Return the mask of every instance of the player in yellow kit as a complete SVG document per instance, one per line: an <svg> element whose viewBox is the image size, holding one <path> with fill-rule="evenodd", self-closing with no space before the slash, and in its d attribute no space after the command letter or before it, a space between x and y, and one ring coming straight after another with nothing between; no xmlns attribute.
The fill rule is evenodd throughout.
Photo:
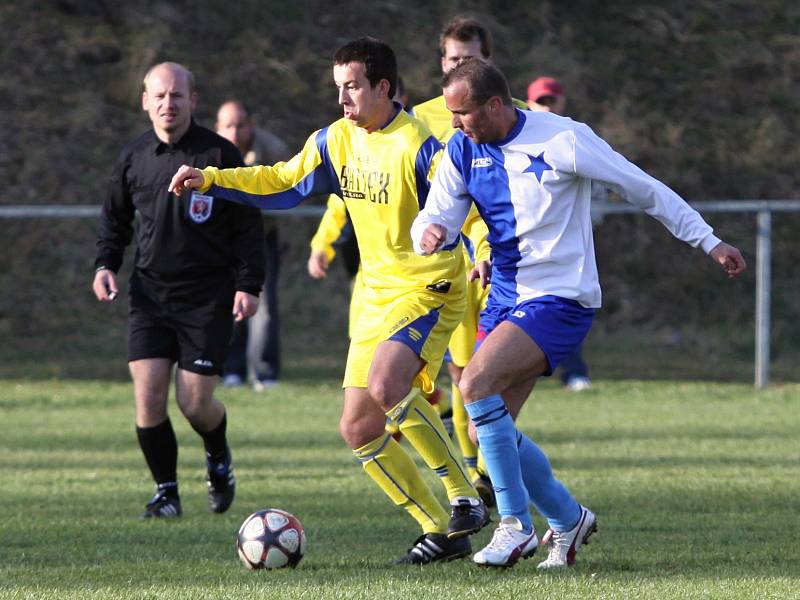
<svg viewBox="0 0 800 600"><path fill-rule="evenodd" d="M452 401L453 427L470 476L484 501L491 507L494 502L494 495L488 475L480 462L478 449L469 437L468 428L469 420L458 387L462 371L474 352L479 314L486 304L489 290L477 279L468 283L466 313L463 321L454 332L449 345L450 360L448 367L452 382L451 393ZM442 73L446 73L464 61L473 58L491 59L492 41L490 32L478 21L470 17L456 16L442 28L439 41ZM441 95L413 107L412 114L425 123L439 141L445 144L456 131L452 126L452 115L445 105L444 96ZM490 257L490 249L486 239L488 230L473 205L462 232L466 236L464 258L468 269ZM527 109L527 105L518 99L513 101L519 108Z"/></svg>
<svg viewBox="0 0 800 600"><path fill-rule="evenodd" d="M300 153L284 164L233 169L180 167L169 186L177 194L193 188L214 200L230 200L266 208L290 208L312 194L334 193L343 198L355 229L361 255L364 292L358 322L354 323L344 379L344 406L339 430L367 473L396 504L403 506L420 525L424 533L397 563L423 564L467 556L472 551L467 537L488 523L488 512L467 476L435 410L422 397L422 392L431 390L450 336L464 314L466 280L460 240L435 257L421 257L414 252L410 236L410 225L424 203L441 146L427 128L391 101L397 77L396 57L387 44L373 38L359 38L335 52L333 73L345 117L311 135ZM384 429L386 417L396 421L404 435L431 468L441 477L452 506L450 519L423 480L412 459Z"/></svg>

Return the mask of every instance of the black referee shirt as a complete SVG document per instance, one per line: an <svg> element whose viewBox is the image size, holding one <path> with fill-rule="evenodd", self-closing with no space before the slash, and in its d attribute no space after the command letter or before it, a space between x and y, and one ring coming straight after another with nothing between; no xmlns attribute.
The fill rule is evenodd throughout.
<svg viewBox="0 0 800 600"><path fill-rule="evenodd" d="M235 285L235 289L258 295L264 278L264 239L262 219L258 209L186 191L179 197L166 191L171 178L183 163L202 169L207 166L226 168L244 166L240 153L230 142L192 121L187 133L173 145L162 142L151 129L124 147L114 167L108 194L103 206L98 233L96 267L105 267L117 273L122 263L125 247L130 243L134 232L133 221L137 214L135 273L163 298L191 298L198 300L215 296L220 286Z"/></svg>

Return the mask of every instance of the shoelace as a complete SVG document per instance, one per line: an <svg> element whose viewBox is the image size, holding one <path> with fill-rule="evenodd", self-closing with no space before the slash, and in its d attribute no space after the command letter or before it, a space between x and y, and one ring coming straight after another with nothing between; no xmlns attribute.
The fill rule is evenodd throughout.
<svg viewBox="0 0 800 600"><path fill-rule="evenodd" d="M550 544L551 546L548 556L548 560L553 557L565 558L569 549L570 543L566 534L550 529L549 529L543 537L542 540L542 544Z"/></svg>
<svg viewBox="0 0 800 600"><path fill-rule="evenodd" d="M514 536L513 538L514 529L508 525L500 524L495 531L491 541L487 547L488 549L497 550L504 549L507 545L515 543Z"/></svg>

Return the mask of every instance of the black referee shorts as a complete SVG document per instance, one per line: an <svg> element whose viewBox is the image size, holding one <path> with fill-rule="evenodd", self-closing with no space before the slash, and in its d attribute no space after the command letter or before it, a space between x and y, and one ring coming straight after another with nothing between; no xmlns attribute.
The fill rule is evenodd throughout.
<svg viewBox="0 0 800 600"><path fill-rule="evenodd" d="M169 302L157 300L137 286L132 286L130 296L128 361L152 358L167 358L174 362L182 369L204 375L221 375L230 343L233 324L232 308L233 302L233 290L229 296L229 302L220 301L220 294L203 303Z"/></svg>

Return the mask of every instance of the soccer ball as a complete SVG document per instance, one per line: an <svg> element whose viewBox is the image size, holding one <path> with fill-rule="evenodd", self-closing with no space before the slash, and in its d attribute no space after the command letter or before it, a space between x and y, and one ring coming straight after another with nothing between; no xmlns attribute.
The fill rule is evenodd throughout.
<svg viewBox="0 0 800 600"><path fill-rule="evenodd" d="M306 551L306 536L301 523L295 516L283 510L271 508L258 511L247 517L239 529L237 537L237 552L243 563L251 570L262 569L273 569L285 567L294 567L299 563Z"/></svg>

